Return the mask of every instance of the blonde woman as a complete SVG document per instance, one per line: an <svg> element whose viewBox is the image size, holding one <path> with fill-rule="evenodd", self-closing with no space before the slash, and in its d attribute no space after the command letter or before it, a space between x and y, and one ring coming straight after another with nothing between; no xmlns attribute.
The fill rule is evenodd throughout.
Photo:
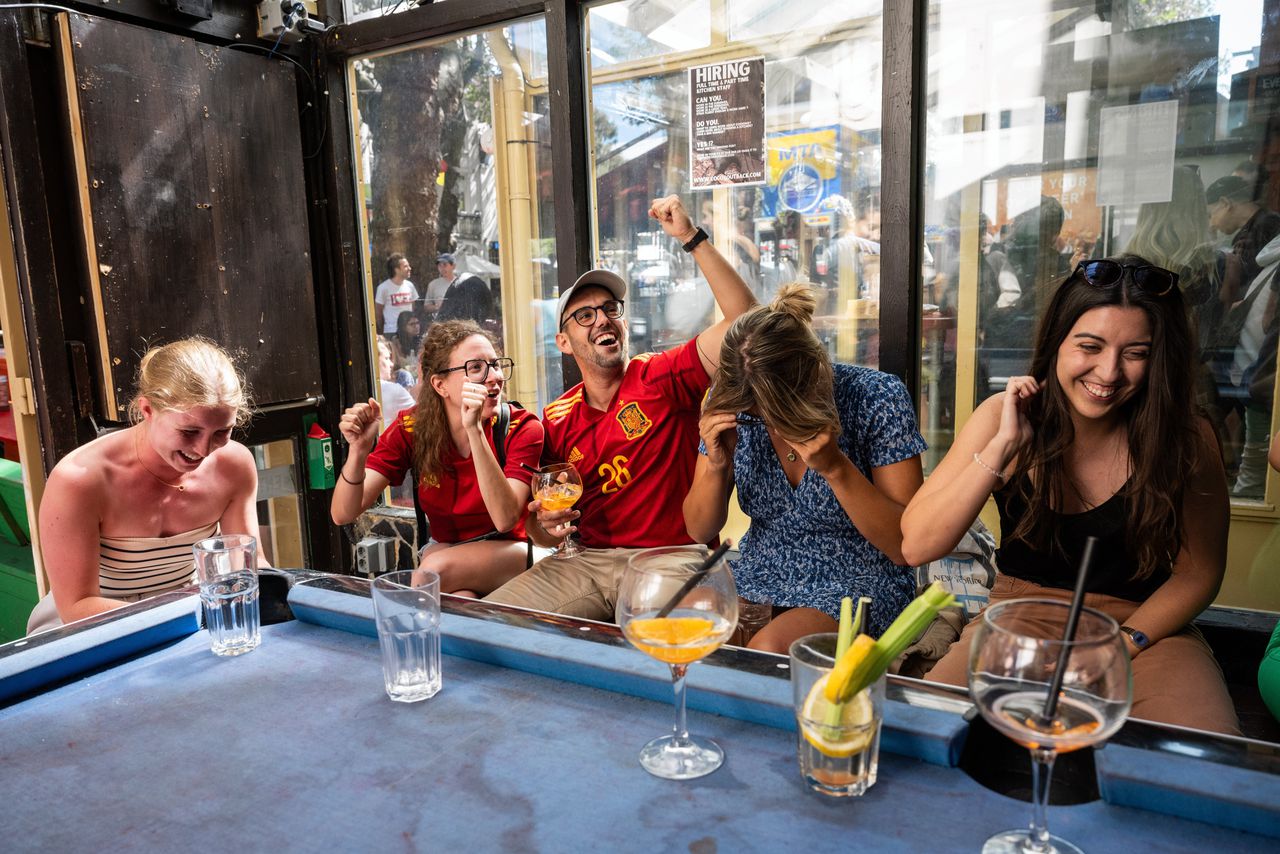
<svg viewBox="0 0 1280 854"><path fill-rule="evenodd" d="M206 339L192 338L149 349L141 361L137 393L128 409L133 426L102 437L74 450L59 462L49 476L38 517L44 567L52 590L37 606L28 622L28 632L48 629L193 583L192 544L216 533L257 535L257 471L251 451L231 438L232 429L248 420L250 407L243 379L224 350Z"/></svg>
<svg viewBox="0 0 1280 854"><path fill-rule="evenodd" d="M751 639L751 647L785 654L792 640L809 633L835 630L842 596L872 596L868 631L876 636L912 599L915 583L912 568L902 565L900 517L922 481L920 455L925 449L905 386L892 375L850 365L833 364L810 324L817 303L811 289L795 284L784 286L771 305L753 308L737 319L726 334L700 425L703 447L683 510L689 535L702 543L715 538L725 523L730 492L736 484L739 503L752 520L733 570L740 594L751 601L771 600L775 607L774 620Z"/></svg>
<svg viewBox="0 0 1280 854"><path fill-rule="evenodd" d="M493 429L505 382L514 364L497 356L492 338L473 322L453 320L433 324L424 340L420 365L423 381L416 406L398 413L381 437L381 407L375 399L349 407L340 420L340 432L350 447L331 501L331 517L337 525L349 524L373 504L388 484L400 484L408 473L415 472L418 501L429 522L431 542L423 548L419 566L440 573L442 591L467 596L485 595L526 569L528 551L523 522L530 496L530 479L522 466L537 466L543 443L543 425L530 413L513 405L505 439L506 463L500 467L495 452Z"/></svg>

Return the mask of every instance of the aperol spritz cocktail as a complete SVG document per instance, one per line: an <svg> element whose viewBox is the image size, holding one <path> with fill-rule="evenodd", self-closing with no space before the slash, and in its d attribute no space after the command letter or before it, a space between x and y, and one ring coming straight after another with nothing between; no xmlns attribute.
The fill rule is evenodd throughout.
<svg viewBox="0 0 1280 854"><path fill-rule="evenodd" d="M1099 743L1117 731L1124 722L1131 706L1130 658L1114 618L1088 607L1081 609L1074 639L1063 640L1070 604L1052 599L1019 599L999 603L984 610L970 650L969 689L986 722L1031 752L1033 771L1033 818L1028 828L1005 831L990 838L983 847L985 854L1080 852L1076 846L1048 833L1045 814L1055 755ZM1046 703L1059 666L1063 676L1051 710Z"/></svg>
<svg viewBox="0 0 1280 854"><path fill-rule="evenodd" d="M580 474L572 463L558 463L540 468L531 481L534 498L541 502L543 508L550 511L561 511L571 509L582 495L583 486ZM580 554L582 549L574 535L570 533L564 537L558 548L552 553L555 558L566 558Z"/></svg>
<svg viewBox="0 0 1280 854"><path fill-rule="evenodd" d="M707 559L710 552L703 546L679 546L644 550L632 556L620 582L616 611L617 621L628 641L641 651L671 666L677 716L672 734L652 740L641 750L640 763L650 774L669 779L690 779L710 773L723 764L723 750L710 739L691 737L687 730L685 704L685 677L689 665L705 657L727 641L736 627L738 601L730 569L722 559L713 565L691 586L687 584Z"/></svg>

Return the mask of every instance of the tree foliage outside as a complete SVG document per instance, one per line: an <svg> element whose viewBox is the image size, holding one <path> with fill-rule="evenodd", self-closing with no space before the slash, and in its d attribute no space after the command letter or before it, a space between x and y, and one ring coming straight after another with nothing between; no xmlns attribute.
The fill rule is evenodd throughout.
<svg viewBox="0 0 1280 854"><path fill-rule="evenodd" d="M394 252L404 254L415 268L420 282L433 277L435 255L452 250L451 237L458 218L457 171L449 166L458 162L471 115L488 107L489 56L481 36L469 36L450 43L406 51L362 61L358 66L360 116L368 128L372 148L369 208L370 257L375 281L383 275L382 261Z"/></svg>
<svg viewBox="0 0 1280 854"><path fill-rule="evenodd" d="M1201 18L1217 14L1218 10L1218 0L1130 0L1129 11L1129 29L1139 29Z"/></svg>

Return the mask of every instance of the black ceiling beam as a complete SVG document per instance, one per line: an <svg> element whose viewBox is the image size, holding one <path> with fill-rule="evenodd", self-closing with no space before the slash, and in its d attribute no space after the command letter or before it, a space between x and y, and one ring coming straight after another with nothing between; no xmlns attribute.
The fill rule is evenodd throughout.
<svg viewBox="0 0 1280 854"><path fill-rule="evenodd" d="M94 3L81 0L49 0L53 5L65 7L95 17L133 24L174 33L198 37L200 41L216 44L236 42L264 43L256 38L258 17L255 4L244 0L213 0L212 18L205 20L199 20L175 10L173 6L161 0L100 0Z"/></svg>
<svg viewBox="0 0 1280 854"><path fill-rule="evenodd" d="M358 54L366 54L436 37L485 28L514 19L544 14L546 3L541 0L453 0L449 2L421 5L407 11L359 21L337 27L327 36L325 44L327 54L334 58L343 58Z"/></svg>

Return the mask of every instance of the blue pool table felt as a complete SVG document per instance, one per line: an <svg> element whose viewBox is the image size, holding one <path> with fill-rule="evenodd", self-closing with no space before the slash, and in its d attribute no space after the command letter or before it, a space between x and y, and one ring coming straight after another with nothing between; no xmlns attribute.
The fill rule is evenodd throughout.
<svg viewBox="0 0 1280 854"><path fill-rule="evenodd" d="M960 770L882 753L879 783L859 801L830 801L805 791L796 769L794 734L755 723L692 712L692 731L715 737L729 756L724 767L700 781L672 782L652 778L637 765L636 754L646 740L670 730L671 703L646 700L449 655L445 659L445 689L433 699L413 705L391 703L383 692L375 639L297 621L263 628L263 647L235 659L213 657L202 632L0 711L0 797L7 850L172 850L194 848L295 850L640 851L977 851L988 834L1026 823L1030 806L981 788ZM1050 809L1050 827L1090 851L1260 851L1274 841L1205 824L1099 803ZM661 673L663 665L635 656Z"/></svg>

